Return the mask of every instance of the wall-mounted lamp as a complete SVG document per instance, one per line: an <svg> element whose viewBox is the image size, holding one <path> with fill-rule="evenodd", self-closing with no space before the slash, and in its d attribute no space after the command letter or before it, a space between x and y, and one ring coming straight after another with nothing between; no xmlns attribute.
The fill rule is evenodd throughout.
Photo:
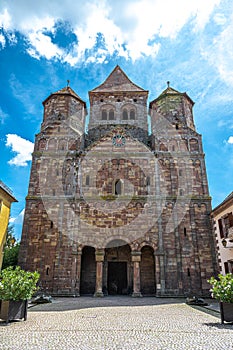
<svg viewBox="0 0 233 350"><path fill-rule="evenodd" d="M226 239L223 239L222 242L224 248L226 248L227 243Z"/></svg>

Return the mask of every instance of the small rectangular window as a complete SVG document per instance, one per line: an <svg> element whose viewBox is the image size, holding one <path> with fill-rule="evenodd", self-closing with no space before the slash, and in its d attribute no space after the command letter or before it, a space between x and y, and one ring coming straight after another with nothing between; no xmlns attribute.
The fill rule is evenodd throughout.
<svg viewBox="0 0 233 350"><path fill-rule="evenodd" d="M219 219L218 222L219 230L221 239L222 238L224 238L223 227L222 223L222 219Z"/></svg>
<svg viewBox="0 0 233 350"><path fill-rule="evenodd" d="M225 273L229 273L229 266L228 262L224 262L224 265Z"/></svg>

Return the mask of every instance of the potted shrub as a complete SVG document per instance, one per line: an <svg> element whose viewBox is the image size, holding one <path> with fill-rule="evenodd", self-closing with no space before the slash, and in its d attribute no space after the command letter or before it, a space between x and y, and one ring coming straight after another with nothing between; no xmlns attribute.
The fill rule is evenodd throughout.
<svg viewBox="0 0 233 350"><path fill-rule="evenodd" d="M212 296L220 302L221 322L222 323L224 323L224 321L229 322L233 322L233 274L229 273L225 275L218 274L218 278L211 277L208 281L212 286L213 287L209 290L212 292Z"/></svg>
<svg viewBox="0 0 233 350"><path fill-rule="evenodd" d="M39 278L39 272L31 272L23 270L18 266L15 268L11 266L1 271L0 276L0 295L1 305L0 318L6 321L6 323L12 320L24 318L25 321L27 318L27 307L28 301L32 296L37 289L36 285Z"/></svg>

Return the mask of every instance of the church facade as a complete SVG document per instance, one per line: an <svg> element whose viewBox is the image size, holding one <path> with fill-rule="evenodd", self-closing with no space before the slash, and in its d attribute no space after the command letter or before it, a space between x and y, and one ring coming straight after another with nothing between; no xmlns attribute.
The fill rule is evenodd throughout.
<svg viewBox="0 0 233 350"><path fill-rule="evenodd" d="M119 294L167 296L208 295L209 286L206 280L216 272L215 244L210 222L211 200L209 194L201 135L196 132L192 110L193 102L189 96L168 86L157 98L150 102L148 111L148 92L131 81L120 67L116 66L103 83L89 92L90 112L87 116L86 103L68 86L52 94L43 102L44 114L40 132L36 136L25 213L19 261L24 269L40 271L40 287L51 294L76 296L88 294L98 296Z"/></svg>

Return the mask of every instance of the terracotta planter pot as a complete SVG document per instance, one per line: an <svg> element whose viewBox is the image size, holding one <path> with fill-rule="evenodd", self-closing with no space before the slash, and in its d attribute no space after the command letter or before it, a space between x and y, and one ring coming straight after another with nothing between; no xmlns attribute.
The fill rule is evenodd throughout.
<svg viewBox="0 0 233 350"><path fill-rule="evenodd" d="M26 322L27 316L27 308L28 302L27 300L19 301L15 301L11 300L7 301L3 300L1 301L1 305L0 318L3 319L7 323L10 321L20 319L24 319Z"/></svg>
<svg viewBox="0 0 233 350"><path fill-rule="evenodd" d="M233 322L233 303L230 303L220 302L221 321L221 322L223 325L224 321L229 322Z"/></svg>

